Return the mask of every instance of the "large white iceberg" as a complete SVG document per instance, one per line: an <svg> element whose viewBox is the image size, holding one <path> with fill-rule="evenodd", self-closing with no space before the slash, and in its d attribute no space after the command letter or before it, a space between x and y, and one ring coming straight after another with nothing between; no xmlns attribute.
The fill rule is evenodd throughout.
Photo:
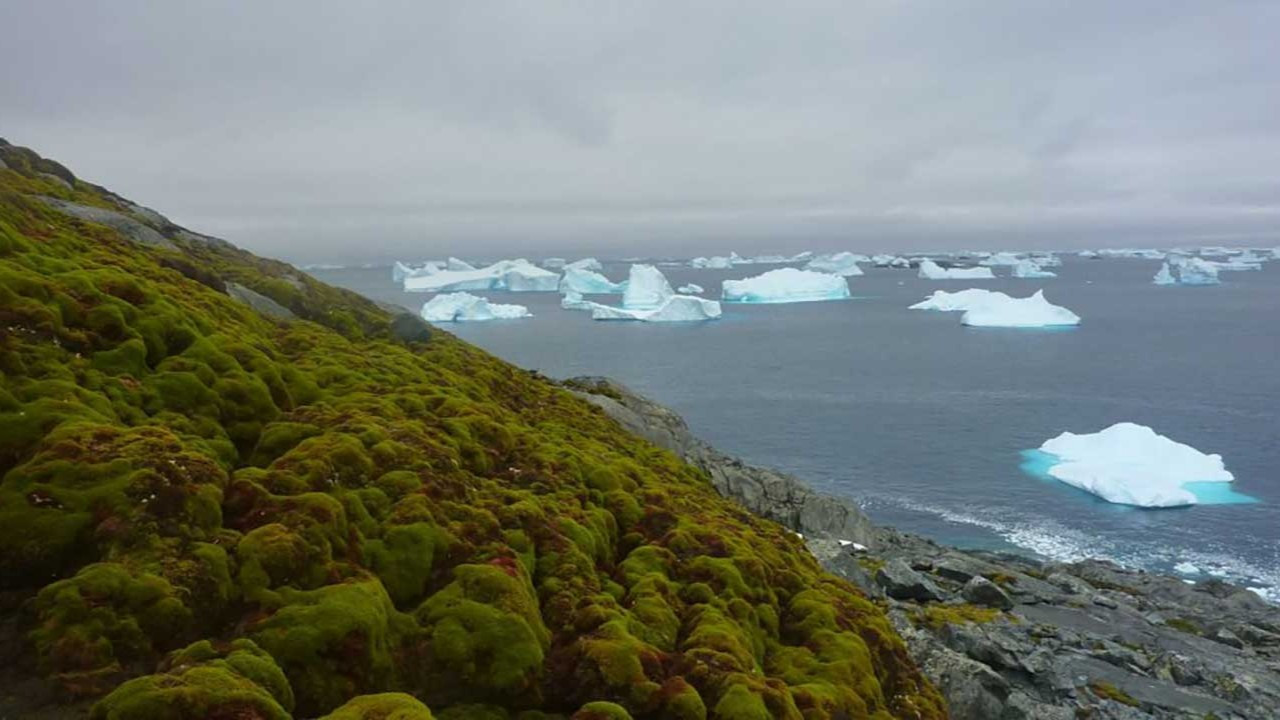
<svg viewBox="0 0 1280 720"><path fill-rule="evenodd" d="M1015 298L996 292L985 302L966 310L961 319L963 325L977 327L999 327L1022 328L1072 326L1080 324L1080 317L1064 307L1053 305L1044 298L1043 291L1038 291L1028 298Z"/></svg>
<svg viewBox="0 0 1280 720"><path fill-rule="evenodd" d="M455 322L482 321L498 319L516 319L530 316L528 309L522 305L490 303L487 299L464 292L437 295L423 305L420 315L423 319L432 322Z"/></svg>
<svg viewBox="0 0 1280 720"><path fill-rule="evenodd" d="M442 270L426 276L410 276L403 279L403 290L411 292L436 292L468 290L551 291L558 290L560 275L538 267L523 259L501 261L480 269L462 270ZM450 259L450 265L454 266L454 259Z"/></svg>
<svg viewBox="0 0 1280 720"><path fill-rule="evenodd" d="M993 296L1008 298L1005 294L988 290L974 288L956 292L935 291L926 299L909 307L909 309L942 311L943 312L966 311L985 303L993 302Z"/></svg>
<svg viewBox="0 0 1280 720"><path fill-rule="evenodd" d="M866 255L860 255L849 252L839 252L834 254L815 257L806 264L803 269L813 271L839 275L847 277L864 275L864 271L856 263L869 261Z"/></svg>
<svg viewBox="0 0 1280 720"><path fill-rule="evenodd" d="M411 266L400 261L394 261L392 268L392 276L393 282L402 283L405 278L409 277L431 275L440 270L442 264L437 261L426 262L418 266Z"/></svg>
<svg viewBox="0 0 1280 720"><path fill-rule="evenodd" d="M753 303L786 303L845 299L850 297L848 283L842 276L787 267L768 271L758 276L739 280L727 280L722 282L722 299L730 302Z"/></svg>
<svg viewBox="0 0 1280 720"><path fill-rule="evenodd" d="M596 303L591 305L592 318L596 320L630 320L650 322L686 322L718 319L722 313L720 302L684 295L673 295L668 297L658 307L647 309L635 309L623 307L614 307Z"/></svg>
<svg viewBox="0 0 1280 720"><path fill-rule="evenodd" d="M1031 279L1035 279L1052 278L1056 277L1056 273L1044 270L1035 261L1028 259L1021 259L1013 266L1012 277L1016 278Z"/></svg>
<svg viewBox="0 0 1280 720"><path fill-rule="evenodd" d="M642 264L632 264L630 269L622 304L624 308L641 310L654 309L662 306L675 293L665 276L654 265Z"/></svg>
<svg viewBox="0 0 1280 720"><path fill-rule="evenodd" d="M1207 454L1158 434L1149 427L1123 421L1097 433L1077 435L1068 431L1042 444L1040 451L1053 456L1058 462L1047 469L1048 475L1114 503L1151 507L1173 507L1197 504L1197 496L1185 486L1189 483L1230 482L1235 478L1225 468L1221 455Z"/></svg>
<svg viewBox="0 0 1280 720"><path fill-rule="evenodd" d="M627 282L613 283L607 277L594 271L571 266L565 268L564 273L559 282L559 291L563 293L572 291L583 294L612 294L624 292Z"/></svg>
<svg viewBox="0 0 1280 720"><path fill-rule="evenodd" d="M450 257L447 261L445 269L449 271L459 272L460 271L471 271L476 269L474 266L467 262L455 257Z"/></svg>
<svg viewBox="0 0 1280 720"><path fill-rule="evenodd" d="M994 275L990 269L986 267L960 268L942 268L930 259L925 259L919 264L918 277L925 279L939 280L946 279L964 279L968 280L983 279L994 279Z"/></svg>

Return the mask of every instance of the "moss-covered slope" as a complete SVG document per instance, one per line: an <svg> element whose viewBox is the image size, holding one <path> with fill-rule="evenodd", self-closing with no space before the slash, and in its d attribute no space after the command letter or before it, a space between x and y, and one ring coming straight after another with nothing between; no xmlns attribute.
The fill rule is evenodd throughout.
<svg viewBox="0 0 1280 720"><path fill-rule="evenodd" d="M852 587L822 572L796 537L717 496L704 475L622 430L587 403L440 331L427 332L363 299L173 224L26 150L0 145L0 187L0 588L21 631L29 668L58 686L64 698L94 700L93 718L363 718L928 718L946 714L880 611ZM232 285L270 299L296 317L262 313L227 293Z"/></svg>

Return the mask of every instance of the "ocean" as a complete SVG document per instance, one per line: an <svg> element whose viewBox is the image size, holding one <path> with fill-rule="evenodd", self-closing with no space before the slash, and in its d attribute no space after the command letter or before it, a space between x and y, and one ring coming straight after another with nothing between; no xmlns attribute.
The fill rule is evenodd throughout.
<svg viewBox="0 0 1280 720"><path fill-rule="evenodd" d="M561 310L558 293L480 293L493 300L527 305L534 318L447 326L447 330L517 365L557 377L606 374L678 411L701 438L750 462L789 471L819 490L857 501L874 520L953 545L1015 552L1064 561L1095 557L1197 579L1216 577L1248 585L1275 602L1280 597L1280 262L1267 263L1261 271L1224 272L1219 287L1153 286L1158 261L1129 259L1086 260L1068 256L1054 280L926 281L910 270L865 267L865 276L849 278L853 300L771 305L725 305L722 320L687 325L592 321L588 313ZM1038 473L1033 448L1064 431L1091 434L1119 421L1136 422L1207 453L1219 453L1235 477L1234 490L1258 501L1154 510L1111 504ZM963 328L958 314L907 310L935 289L959 290L978 286L1023 297L1043 287L1047 298L1083 317L1079 328L1045 330ZM388 267L311 270L318 279L417 311L430 295L401 292ZM726 271L662 266L673 286L697 282L716 298L722 280L755 275L774 266L746 265ZM615 280L626 278L627 263L605 263L605 274Z"/></svg>

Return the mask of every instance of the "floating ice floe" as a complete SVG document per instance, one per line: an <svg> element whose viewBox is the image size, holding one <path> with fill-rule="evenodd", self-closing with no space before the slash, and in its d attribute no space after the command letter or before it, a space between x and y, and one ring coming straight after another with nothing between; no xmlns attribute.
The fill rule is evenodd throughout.
<svg viewBox="0 0 1280 720"><path fill-rule="evenodd" d="M523 259L500 261L484 268L467 270L442 270L426 276L410 276L403 279L403 290L411 292L436 292L466 290L552 291L558 290L560 275L538 267ZM455 266L454 259L450 258L449 265Z"/></svg>
<svg viewBox="0 0 1280 720"><path fill-rule="evenodd" d="M910 268L910 262L907 258L903 257L884 254L880 254L871 257L870 259L874 266L879 267L906 268Z"/></svg>
<svg viewBox="0 0 1280 720"><path fill-rule="evenodd" d="M1026 298L1014 298L1001 293L995 293L985 302L966 310L961 319L963 325L977 327L1037 328L1042 327L1074 326L1080 324L1080 317L1066 308L1052 304L1045 299L1041 290Z"/></svg>
<svg viewBox="0 0 1280 720"><path fill-rule="evenodd" d="M1209 285L1220 284L1217 264L1198 258L1190 258L1180 255L1170 254L1153 279L1153 283L1159 285L1170 285L1174 284L1191 285Z"/></svg>
<svg viewBox="0 0 1280 720"><path fill-rule="evenodd" d="M848 283L843 276L790 268L778 268L754 277L737 280L727 280L722 282L722 299L729 302L750 303L786 303L846 299L850 297Z"/></svg>
<svg viewBox="0 0 1280 720"><path fill-rule="evenodd" d="M1114 503L1156 508L1193 505L1203 501L1198 492L1214 503L1230 485L1207 488L1206 484L1231 483L1235 478L1226 470L1221 455L1205 453L1156 433L1152 428L1129 422L1120 422L1096 433L1079 435L1066 432L1042 444L1039 450L1049 456L1053 463L1046 471L1049 476ZM1246 502L1252 499L1237 494L1235 502Z"/></svg>
<svg viewBox="0 0 1280 720"><path fill-rule="evenodd" d="M420 314L423 319L432 322L464 322L522 318L531 316L528 309L523 305L490 303L487 299L464 292L437 295L423 305Z"/></svg>
<svg viewBox="0 0 1280 720"><path fill-rule="evenodd" d="M864 255L860 255L849 252L839 252L831 255L824 255L813 258L804 266L804 270L840 275L845 277L860 276L864 273L857 263L866 262L870 259Z"/></svg>
<svg viewBox="0 0 1280 720"><path fill-rule="evenodd" d="M992 296L1005 296L1004 294L984 289L973 288L955 292L950 292L939 290L934 292L926 299L909 307L909 309L920 310L930 310L946 312L965 311L985 303L992 302Z"/></svg>
<svg viewBox="0 0 1280 720"><path fill-rule="evenodd" d="M722 256L704 257L700 256L692 259L689 264L690 268L701 269L730 269L734 265L732 258L728 256Z"/></svg>
<svg viewBox="0 0 1280 720"><path fill-rule="evenodd" d="M701 285L690 283L677 288L677 292L681 294L692 295L699 295L706 291Z"/></svg>
<svg viewBox="0 0 1280 720"><path fill-rule="evenodd" d="M588 257L567 264L562 267L566 270L573 269L590 271L595 272L603 272L603 266L600 261L593 257Z"/></svg>
<svg viewBox="0 0 1280 720"><path fill-rule="evenodd" d="M986 267L960 268L943 268L928 258L919 263L918 277L925 279L939 280L946 279L964 279L968 280L985 279L994 279L994 275L990 269Z"/></svg>
<svg viewBox="0 0 1280 720"><path fill-rule="evenodd" d="M627 282L614 283L604 275L594 271L568 265L561 276L558 289L561 293L574 292L585 294L614 294L624 292Z"/></svg>
<svg viewBox="0 0 1280 720"><path fill-rule="evenodd" d="M716 301L685 295L673 295L666 298L658 307L650 309L631 309L623 307L614 307L596 303L592 304L591 311L593 320L630 320L650 322L688 322L718 319L722 313L721 304Z"/></svg>
<svg viewBox="0 0 1280 720"><path fill-rule="evenodd" d="M417 266L411 266L405 263L399 261L395 261L392 266L392 280L397 283L401 283L408 277L432 275L441 269L442 263L435 261L427 262Z"/></svg>
<svg viewBox="0 0 1280 720"><path fill-rule="evenodd" d="M1020 258L1016 254L1008 252L998 252L981 261L980 265L988 267L1009 266L1015 266L1020 262Z"/></svg>
<svg viewBox="0 0 1280 720"><path fill-rule="evenodd" d="M1029 259L1021 259L1013 266L1012 277L1016 278L1031 279L1037 279L1052 278L1056 277L1056 273L1044 270L1035 262Z"/></svg>
<svg viewBox="0 0 1280 720"><path fill-rule="evenodd" d="M1091 250L1083 250L1077 253L1077 257L1085 259L1100 259L1101 255L1097 251Z"/></svg>

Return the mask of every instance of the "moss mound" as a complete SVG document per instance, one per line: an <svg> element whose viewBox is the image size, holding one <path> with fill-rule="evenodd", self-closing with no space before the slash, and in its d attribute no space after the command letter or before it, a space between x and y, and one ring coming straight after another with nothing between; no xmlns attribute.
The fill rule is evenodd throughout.
<svg viewBox="0 0 1280 720"><path fill-rule="evenodd" d="M537 718L938 718L946 715L940 699L915 668L881 610L850 586L823 573L793 535L717 496L707 477L621 428L559 388L451 337L273 262L179 227L71 174L54 177L38 154L7 148L17 160L0 174L0 584L31 649L31 668L73 698L96 698L95 718L281 717L386 718L454 717ZM266 317L226 293L232 283L269 298L295 317ZM119 214L110 227L74 217L44 198ZM166 240L139 244L115 229L140 224Z"/></svg>

